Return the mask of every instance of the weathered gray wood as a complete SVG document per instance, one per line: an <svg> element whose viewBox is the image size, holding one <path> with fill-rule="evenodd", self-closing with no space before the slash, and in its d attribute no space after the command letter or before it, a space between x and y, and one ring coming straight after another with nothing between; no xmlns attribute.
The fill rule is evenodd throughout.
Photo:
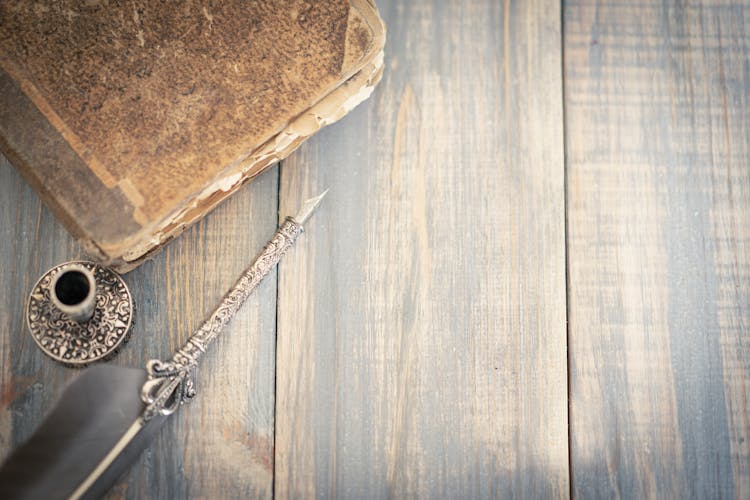
<svg viewBox="0 0 750 500"><path fill-rule="evenodd" d="M553 497L568 496L563 155L560 12L545 2L422 2L377 2L388 27L385 75L373 98L346 118L304 145L281 169L281 214L294 209L302 199L330 187L330 194L297 248L279 269L275 493L280 497L400 498Z"/></svg>
<svg viewBox="0 0 750 500"><path fill-rule="evenodd" d="M271 497L272 474L276 277L269 276L207 357L196 379L199 396L167 422L156 442L126 477L116 486L111 496L131 498ZM122 366L143 366L150 357L166 357L181 344L211 309L276 229L278 172L273 168L144 265L125 276L138 308L133 338L113 362ZM5 159L0 159L0 257L3 261L0 277L0 295L6 299L0 310L0 455L5 456L11 447L29 436L62 386L77 373L46 358L28 335L23 323L24 298L36 279L52 265L80 256L80 250Z"/></svg>
<svg viewBox="0 0 750 500"><path fill-rule="evenodd" d="M749 498L750 492L750 349L750 106L748 62L750 51L750 2L610 1L575 0L567 3L564 11L568 182L569 327L572 483L574 494L583 498L622 496L628 498Z"/></svg>
<svg viewBox="0 0 750 500"><path fill-rule="evenodd" d="M747 342L750 319L750 75L750 2L567 2L564 7L565 42L571 462L568 466L566 370L560 11L543 2L418 2L378 2L389 28L385 77L370 101L302 147L281 169L264 175L142 267L125 276L139 305L135 334L115 363L141 367L149 357L166 357L202 319L275 229L278 183L282 216L294 211L302 200L330 186L331 192L295 249L281 264L278 286L270 276L208 358L198 377L199 398L168 422L156 444L118 485L111 497L205 498L271 496L405 497L567 496L570 471L573 494L583 497L750 497L750 353ZM77 373L45 359L24 330L23 309L27 291L40 274L54 264L80 256L79 249L4 159L0 159L0 394L0 457L30 434L61 387ZM278 367L274 450L274 366ZM278 313L278 358L273 356Z"/></svg>

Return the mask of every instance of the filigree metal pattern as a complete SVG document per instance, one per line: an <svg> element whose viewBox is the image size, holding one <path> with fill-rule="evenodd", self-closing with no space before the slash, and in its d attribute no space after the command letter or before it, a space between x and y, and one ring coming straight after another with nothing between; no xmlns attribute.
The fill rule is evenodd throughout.
<svg viewBox="0 0 750 500"><path fill-rule="evenodd" d="M27 324L32 337L45 354L58 361L71 366L84 366L95 361L111 358L127 339L133 322L134 310L132 298L128 289L121 277L109 269L88 261L76 261L93 272L96 283L96 304L93 316L90 320L80 323L68 317L54 306L50 298L50 285L56 274L71 262L63 263L47 271L32 288L27 305Z"/></svg>
<svg viewBox="0 0 750 500"><path fill-rule="evenodd" d="M288 217L254 262L242 275L236 283L223 298L212 314L175 354L170 361L151 360L147 365L148 379L143 387L141 396L147 407L143 415L144 420L148 420L157 414L168 415L172 413L181 405L196 395L190 373L199 362L209 346L225 328L260 282L275 266L303 231L302 226Z"/></svg>

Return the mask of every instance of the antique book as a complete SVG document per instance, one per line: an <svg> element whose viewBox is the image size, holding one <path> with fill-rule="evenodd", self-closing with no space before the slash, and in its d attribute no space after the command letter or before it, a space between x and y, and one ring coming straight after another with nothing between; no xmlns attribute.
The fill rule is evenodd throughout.
<svg viewBox="0 0 750 500"><path fill-rule="evenodd" d="M300 0L151 2L123 3L76 0L46 3L5 0L0 3L0 148L91 256L120 271L128 271L205 214L250 179L294 150L300 143L323 126L337 120L370 95L382 72L385 29L371 0L332 0L318 3Z"/></svg>

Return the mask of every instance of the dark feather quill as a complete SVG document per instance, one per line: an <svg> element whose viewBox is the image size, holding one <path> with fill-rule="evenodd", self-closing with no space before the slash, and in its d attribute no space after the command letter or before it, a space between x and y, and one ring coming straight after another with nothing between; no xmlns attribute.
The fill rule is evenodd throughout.
<svg viewBox="0 0 750 500"><path fill-rule="evenodd" d="M22 498L37 499L68 498L85 480L141 415L145 406L140 397L140 390L147 377L146 370L99 365L87 369L68 386L57 403L31 438L14 451L0 470L0 498ZM158 430L165 417L158 416L152 419L130 440L114 462L108 466L88 490L83 498L97 498L105 492L138 456Z"/></svg>

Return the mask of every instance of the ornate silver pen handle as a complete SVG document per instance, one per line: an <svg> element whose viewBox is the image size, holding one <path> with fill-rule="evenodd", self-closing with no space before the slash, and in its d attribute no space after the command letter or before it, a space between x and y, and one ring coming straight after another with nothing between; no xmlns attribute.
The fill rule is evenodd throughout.
<svg viewBox="0 0 750 500"><path fill-rule="evenodd" d="M319 204L326 192L317 197L307 200L296 217L288 217L252 264L241 276L235 284L224 296L213 312L169 361L151 360L147 363L148 378L141 389L141 398L147 405L142 417L146 421L157 414L168 415L172 413L182 404L191 400L196 394L190 372L200 361L209 346L218 337L262 280L277 264L303 231L302 226Z"/></svg>

